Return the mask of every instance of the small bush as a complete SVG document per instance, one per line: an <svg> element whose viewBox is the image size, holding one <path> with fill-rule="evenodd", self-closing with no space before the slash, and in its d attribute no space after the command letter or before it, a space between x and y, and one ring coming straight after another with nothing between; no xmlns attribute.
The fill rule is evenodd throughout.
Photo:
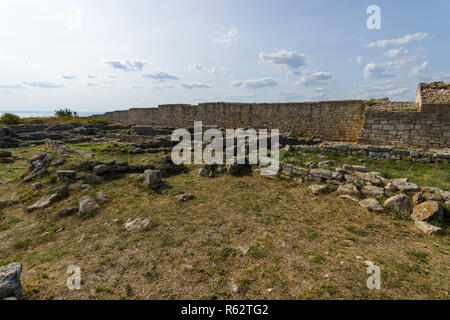
<svg viewBox="0 0 450 320"><path fill-rule="evenodd" d="M16 125L20 123L21 121L20 117L14 114L8 113L4 113L0 118L0 123L8 125Z"/></svg>
<svg viewBox="0 0 450 320"><path fill-rule="evenodd" d="M55 116L58 118L72 119L78 117L78 116L77 112L75 112L67 108L65 109L60 109L56 111L55 112Z"/></svg>
<svg viewBox="0 0 450 320"><path fill-rule="evenodd" d="M371 106L377 104L372 100L368 100L366 102L365 100L365 104L368 106Z"/></svg>

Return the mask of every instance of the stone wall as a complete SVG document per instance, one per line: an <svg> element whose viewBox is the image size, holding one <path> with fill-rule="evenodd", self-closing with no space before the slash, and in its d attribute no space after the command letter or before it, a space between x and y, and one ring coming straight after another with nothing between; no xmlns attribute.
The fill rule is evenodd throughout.
<svg viewBox="0 0 450 320"><path fill-rule="evenodd" d="M359 134L358 143L364 144L387 145L402 147L435 148L444 148L450 146L450 103L443 105L422 105L420 111L403 111L399 112L370 110L366 112L363 128Z"/></svg>
<svg viewBox="0 0 450 320"><path fill-rule="evenodd" d="M355 142L363 124L364 112L365 108L363 102L358 100L313 102L299 103L226 103L222 102L212 103L202 103L198 105L161 105L157 108L137 108L124 111L116 111L94 116L98 118L105 118L111 121L116 121L126 124L143 124L176 128L185 127L192 127L195 121L202 121L204 126L213 125L225 128L238 128L245 127L275 129L279 129L282 134L292 132L297 135L334 141L344 141Z"/></svg>

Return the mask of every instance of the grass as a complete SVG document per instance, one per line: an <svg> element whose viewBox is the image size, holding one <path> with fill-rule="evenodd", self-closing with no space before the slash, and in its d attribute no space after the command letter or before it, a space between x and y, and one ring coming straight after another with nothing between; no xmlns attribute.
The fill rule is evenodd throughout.
<svg viewBox="0 0 450 320"><path fill-rule="evenodd" d="M346 164L355 165L365 165L369 171L373 171L380 172L386 179L392 179L408 177L410 181L420 186L431 186L439 188L443 190L450 190L450 165L448 162L430 163L426 163L398 160L375 160L365 156L360 155L356 156L349 153L335 153L323 151L307 151L309 150L297 151L292 149L289 151L284 151L280 152L280 160L286 162L305 167L309 161L313 161L317 162L326 160L330 160L334 161L336 167Z"/></svg>
<svg viewBox="0 0 450 320"><path fill-rule="evenodd" d="M66 199L53 203L50 207L31 213L24 211L24 203L32 203L44 196L49 189L61 186L59 182L50 180L56 173L38 181L43 184L43 190L34 190L32 184L19 182L18 175L27 169L26 159L42 151L48 151L44 145L11 151L25 158L0 167L4 183L0 185L0 201L9 200L0 210L0 265L15 261L23 263L22 281L25 299L316 299L445 299L448 294L448 257L450 253L449 236L431 237L419 233L410 221L393 219L391 215L369 213L353 202L338 198L334 192L313 198L307 185L287 180L264 179L257 174L235 177L224 174L212 179L198 176L196 166L185 173L164 178L173 189L195 194L195 200L180 203L169 193L161 195L146 189L131 176L123 175L105 177L95 188L109 196L97 213L82 220L75 215L59 219L54 214L63 207L77 206L79 198L88 193L75 187ZM124 155L118 147L106 149L108 145L79 144L77 148L96 148L94 161L107 158L134 163L158 163L163 154ZM380 291L368 290L365 260L373 261L382 271L382 287ZM78 265L82 271L82 290L68 290L65 284L68 265ZM126 232L122 224L132 217L146 218L151 222L149 227L138 232ZM86 158L70 154L65 168L74 167ZM296 154L302 161L315 154ZM235 293L233 284L239 288Z"/></svg>

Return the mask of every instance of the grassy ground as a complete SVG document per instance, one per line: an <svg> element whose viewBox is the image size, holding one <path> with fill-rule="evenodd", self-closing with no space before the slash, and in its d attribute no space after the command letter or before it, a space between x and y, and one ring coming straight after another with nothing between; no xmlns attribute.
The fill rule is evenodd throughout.
<svg viewBox="0 0 450 320"><path fill-rule="evenodd" d="M308 299L433 299L448 299L450 242L448 235L433 238L420 233L410 221L398 219L393 215L369 213L354 203L331 194L312 196L305 184L299 184L294 180L274 180L261 178L256 172L251 176L236 177L222 175L212 179L198 177L194 167L187 173L167 178L167 184L173 187L161 195L146 189L131 176L122 175L111 177L94 187L94 192L72 191L70 197L54 204L50 208L26 214L24 208L43 196L48 189L57 186L54 179L44 178L44 189L36 192L30 184L20 183L17 178L26 168L25 159L11 164L1 165L1 181L10 181L0 185L0 200L11 201L0 206L0 265L15 261L24 263L23 282L25 299ZM78 204L79 197L103 190L109 197L99 212L83 219L73 216L60 219L55 216L60 208ZM101 146L77 145L95 153L99 159L119 159L134 163L158 161L161 155L128 155L114 150L108 155ZM369 290L366 285L367 275L364 260L369 260L381 268L381 290ZM82 282L81 290L68 291L66 270L69 265L78 265L81 269ZM123 223L130 217L147 218L151 223L145 230L129 233L124 230ZM47 147L38 147L12 150L16 156L30 157ZM184 203L178 202L172 195L187 191L195 195L195 199ZM434 177L428 170L430 181L445 184L445 176ZM72 155L66 167L71 167L83 158ZM304 155L303 161L316 155Z"/></svg>

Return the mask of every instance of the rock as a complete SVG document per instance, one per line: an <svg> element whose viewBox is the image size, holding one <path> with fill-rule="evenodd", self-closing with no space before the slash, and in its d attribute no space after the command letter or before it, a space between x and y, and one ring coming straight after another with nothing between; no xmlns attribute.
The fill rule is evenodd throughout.
<svg viewBox="0 0 450 320"><path fill-rule="evenodd" d="M17 299L21 299L22 295L22 286L20 278L22 270L22 263L11 263L4 266L0 266L0 299L10 298L13 297Z"/></svg>
<svg viewBox="0 0 450 320"><path fill-rule="evenodd" d="M442 198L440 193L438 192L432 192L428 191L423 193L423 198L427 201L438 201L438 202L442 201Z"/></svg>
<svg viewBox="0 0 450 320"><path fill-rule="evenodd" d="M39 200L35 203L27 208L28 211L30 212L38 209L42 209L47 207L55 200L60 196L56 193L49 196L43 198Z"/></svg>
<svg viewBox="0 0 450 320"><path fill-rule="evenodd" d="M347 194L343 195L340 195L339 198L347 199L352 201L355 202L359 202L360 200L351 196Z"/></svg>
<svg viewBox="0 0 450 320"><path fill-rule="evenodd" d="M102 164L103 165L98 165L93 168L93 172L97 174L101 174L105 173L109 171L111 167L110 165Z"/></svg>
<svg viewBox="0 0 450 320"><path fill-rule="evenodd" d="M342 182L345 180L345 174L342 172L333 172L332 175L332 179L337 181Z"/></svg>
<svg viewBox="0 0 450 320"><path fill-rule="evenodd" d="M58 218L62 218L70 216L74 214L79 209L75 207L71 208L63 208L59 210L56 214L56 215Z"/></svg>
<svg viewBox="0 0 450 320"><path fill-rule="evenodd" d="M428 221L434 219L432 218L436 218L439 220L443 220L444 213L443 209L439 204L437 201L427 201L415 206L414 206L412 215L411 216L413 220L418 221Z"/></svg>
<svg viewBox="0 0 450 320"><path fill-rule="evenodd" d="M403 192L408 193L414 193L418 191L419 191L419 189L417 185L410 182L408 178L403 178L401 179L394 179L390 181L397 189Z"/></svg>
<svg viewBox="0 0 450 320"><path fill-rule="evenodd" d="M392 182L388 182L385 186L385 188L388 192L393 193L397 191L398 191L398 189Z"/></svg>
<svg viewBox="0 0 450 320"><path fill-rule="evenodd" d="M194 198L194 196L193 195L188 193L189 194L182 194L175 196L176 199L180 201L185 202Z"/></svg>
<svg viewBox="0 0 450 320"><path fill-rule="evenodd" d="M382 213L384 210L384 209L378 201L377 199L373 198L370 198L366 199L359 201L359 205L369 211L378 213Z"/></svg>
<svg viewBox="0 0 450 320"><path fill-rule="evenodd" d="M423 221L415 221L415 224L417 228L426 234L431 235L439 235L444 233L442 229L438 227L431 225Z"/></svg>
<svg viewBox="0 0 450 320"><path fill-rule="evenodd" d="M125 229L128 231L133 231L141 229L146 227L150 224L149 220L144 219L140 218L129 218L125 224L124 225Z"/></svg>
<svg viewBox="0 0 450 320"><path fill-rule="evenodd" d="M318 163L319 168L323 168L332 167L334 166L334 162L330 160L326 160L328 161L323 161Z"/></svg>
<svg viewBox="0 0 450 320"><path fill-rule="evenodd" d="M96 194L97 200L102 201L106 201L108 197L107 196L103 191L101 191Z"/></svg>
<svg viewBox="0 0 450 320"><path fill-rule="evenodd" d="M385 196L384 189L385 188L369 185L362 187L361 192L362 194L368 196L383 197Z"/></svg>
<svg viewBox="0 0 450 320"><path fill-rule="evenodd" d="M417 192L419 193L414 194L411 199L412 199L412 203L415 205L417 205L425 201L423 195L423 193L421 192Z"/></svg>
<svg viewBox="0 0 450 320"><path fill-rule="evenodd" d="M448 202L447 200L444 204L449 211L450 209L450 199Z"/></svg>
<svg viewBox="0 0 450 320"><path fill-rule="evenodd" d="M441 191L441 197L442 197L444 201L450 201L450 191Z"/></svg>
<svg viewBox="0 0 450 320"><path fill-rule="evenodd" d="M161 178L161 171L159 170L146 170L144 173L144 183L149 186L153 189L158 189L163 186L164 186L164 182Z"/></svg>
<svg viewBox="0 0 450 320"><path fill-rule="evenodd" d="M312 185L308 188L312 190L313 194L317 195L318 194L323 193L327 191L327 186L325 185Z"/></svg>
<svg viewBox="0 0 450 320"><path fill-rule="evenodd" d="M81 190L87 191L91 191L94 189L88 184L82 184L81 186Z"/></svg>
<svg viewBox="0 0 450 320"><path fill-rule="evenodd" d="M343 167L344 170L349 171L353 170L353 166L352 166L348 164L344 164Z"/></svg>
<svg viewBox="0 0 450 320"><path fill-rule="evenodd" d="M35 183L33 186L35 190L41 190L43 187L42 183Z"/></svg>
<svg viewBox="0 0 450 320"><path fill-rule="evenodd" d="M394 196L386 200L384 203L385 206L396 211L407 215L411 213L412 208L412 204L409 198L409 197L404 194L400 194L395 196Z"/></svg>
<svg viewBox="0 0 450 320"><path fill-rule="evenodd" d="M100 206L92 197L88 196L84 196L86 197L82 197L79 201L79 217L82 217L90 213L92 213L100 209Z"/></svg>
<svg viewBox="0 0 450 320"><path fill-rule="evenodd" d="M59 179L60 178L75 179L77 175L77 172L72 170L58 170L56 173Z"/></svg>
<svg viewBox="0 0 450 320"><path fill-rule="evenodd" d="M56 166L60 166L66 163L66 159L63 157L61 158L60 158L50 163L52 164L49 165L53 166L58 167Z"/></svg>
<svg viewBox="0 0 450 320"><path fill-rule="evenodd" d="M8 158L12 157L12 153L8 151L0 150L0 158Z"/></svg>
<svg viewBox="0 0 450 320"><path fill-rule="evenodd" d="M359 190L358 189L356 186L350 183L345 184L341 185L340 185L337 190L338 193L347 194L356 194L354 195L360 194Z"/></svg>
<svg viewBox="0 0 450 320"><path fill-rule="evenodd" d="M97 184L99 181L99 179L95 176L91 174L87 174L86 176L86 180L91 184Z"/></svg>
<svg viewBox="0 0 450 320"><path fill-rule="evenodd" d="M367 170L365 166L359 165L355 165L351 166L354 171L362 172L366 172ZM344 168L345 170L345 165Z"/></svg>
<svg viewBox="0 0 450 320"><path fill-rule="evenodd" d="M314 177L327 180L332 178L332 171L324 169L311 169L310 171L310 175Z"/></svg>
<svg viewBox="0 0 450 320"><path fill-rule="evenodd" d="M315 168L317 168L317 166L316 162L312 161L311 161L307 163L306 166L312 169Z"/></svg>

